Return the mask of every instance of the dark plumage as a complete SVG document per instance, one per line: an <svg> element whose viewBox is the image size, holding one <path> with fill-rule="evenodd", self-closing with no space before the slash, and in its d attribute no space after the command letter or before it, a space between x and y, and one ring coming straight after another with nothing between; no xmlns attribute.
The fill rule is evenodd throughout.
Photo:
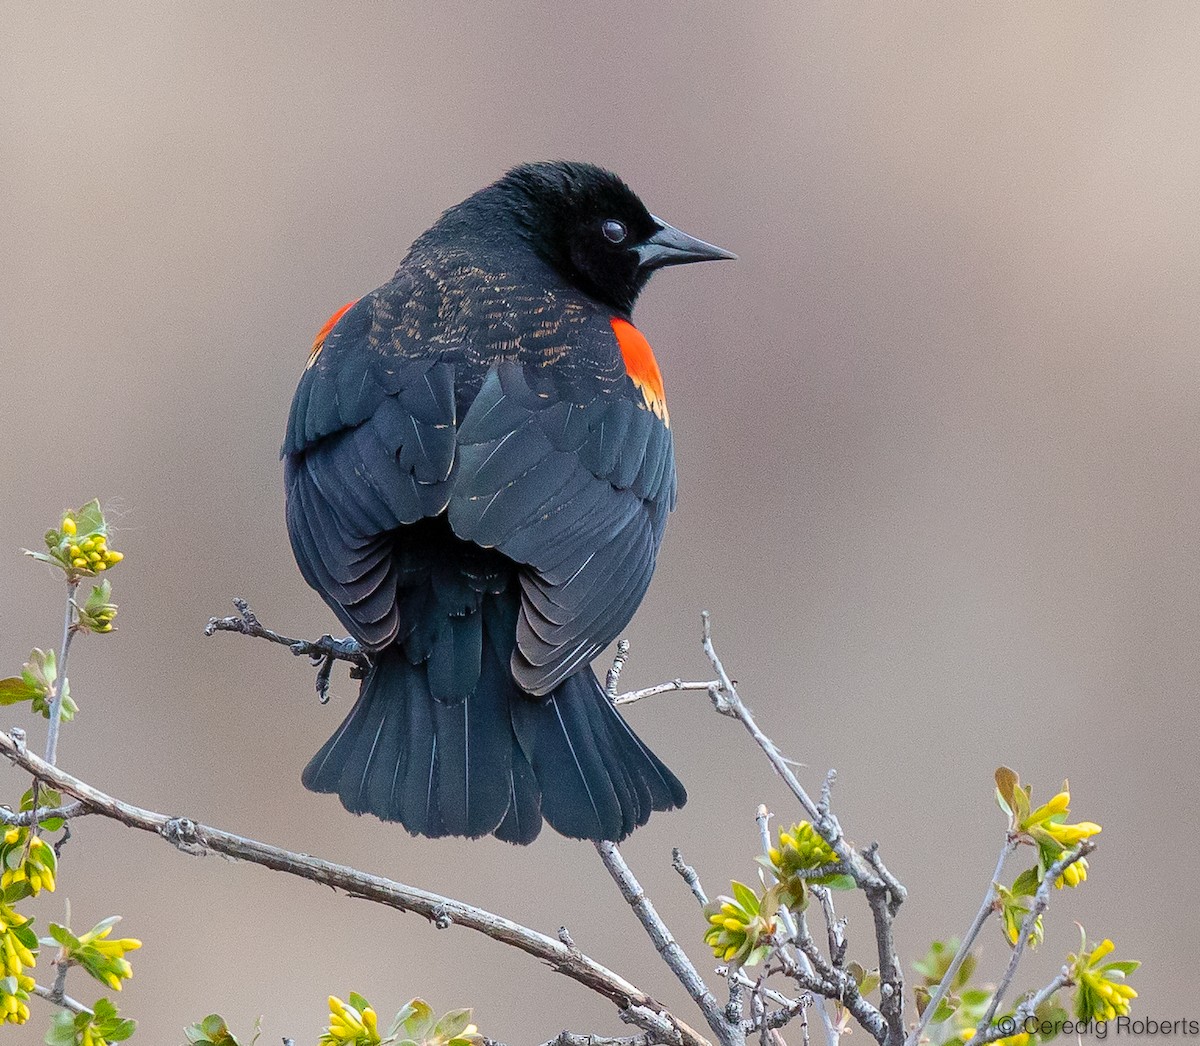
<svg viewBox="0 0 1200 1046"><path fill-rule="evenodd" d="M585 163L523 165L447 212L415 242L392 280L339 313L319 337L293 400L284 447L288 531L301 573L373 659L356 706L302 774L306 788L337 793L348 810L396 821L419 835L486 835L528 844L546 819L559 832L577 838L619 840L657 811L683 805L683 785L630 731L600 687L589 662L623 630L646 591L675 491L673 447L658 370L643 338L627 324L634 302L655 267L731 255L659 222L615 175Z"/></svg>

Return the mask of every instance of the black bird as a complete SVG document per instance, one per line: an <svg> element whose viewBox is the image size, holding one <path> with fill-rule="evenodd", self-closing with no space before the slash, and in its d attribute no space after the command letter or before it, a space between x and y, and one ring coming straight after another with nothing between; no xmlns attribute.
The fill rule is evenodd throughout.
<svg viewBox="0 0 1200 1046"><path fill-rule="evenodd" d="M629 320L635 301L655 268L734 256L659 221L615 174L582 162L522 165L443 214L413 245L391 281L337 312L318 336L294 397L284 447L288 534L301 572L372 659L354 709L302 774L307 789L338 794L347 810L400 822L413 834L483 836L529 844L545 820L566 837L620 841L656 811L684 805L683 785L626 725L594 676L589 663L625 628L647 589L676 489L672 436L659 368L647 342Z"/></svg>

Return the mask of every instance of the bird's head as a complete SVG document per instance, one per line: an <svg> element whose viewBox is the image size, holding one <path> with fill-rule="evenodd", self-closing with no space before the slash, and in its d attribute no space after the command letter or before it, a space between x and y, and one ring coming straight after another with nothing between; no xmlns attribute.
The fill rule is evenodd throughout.
<svg viewBox="0 0 1200 1046"><path fill-rule="evenodd" d="M627 316L653 271L664 266L737 257L732 253L688 235L652 215L635 193L617 175L589 163L560 161L519 165L474 198L500 218L509 220L532 249L570 283Z"/></svg>

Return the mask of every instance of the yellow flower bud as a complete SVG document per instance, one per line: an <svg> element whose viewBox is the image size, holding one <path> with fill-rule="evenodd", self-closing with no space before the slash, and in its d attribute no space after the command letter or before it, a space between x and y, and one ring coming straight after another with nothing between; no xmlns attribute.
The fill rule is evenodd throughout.
<svg viewBox="0 0 1200 1046"><path fill-rule="evenodd" d="M81 550L79 546L75 544L71 544L68 549L68 555L73 558L80 556Z"/></svg>
<svg viewBox="0 0 1200 1046"><path fill-rule="evenodd" d="M106 570L109 565L102 561L99 561L92 564L92 569L93 569L99 572L102 572Z"/></svg>
<svg viewBox="0 0 1200 1046"><path fill-rule="evenodd" d="M1043 808L1046 813L1052 815L1057 813L1064 812L1068 809L1070 801L1070 795L1068 791L1061 791L1049 800Z"/></svg>
<svg viewBox="0 0 1200 1046"><path fill-rule="evenodd" d="M112 550L108 550L105 554L106 561L112 564L122 561L124 557L122 552Z"/></svg>
<svg viewBox="0 0 1200 1046"><path fill-rule="evenodd" d="M20 829L14 825L6 831L4 837L4 842L9 845L15 844L20 839Z"/></svg>
<svg viewBox="0 0 1200 1046"><path fill-rule="evenodd" d="M75 520L69 516L64 516L62 521L61 530L68 535L75 535L77 531Z"/></svg>
<svg viewBox="0 0 1200 1046"><path fill-rule="evenodd" d="M72 559L72 566L80 569L85 568L89 565L87 561L84 557L80 556Z"/></svg>
<svg viewBox="0 0 1200 1046"><path fill-rule="evenodd" d="M81 546L82 551L86 553L91 552L95 549L95 539L89 538L82 543Z"/></svg>

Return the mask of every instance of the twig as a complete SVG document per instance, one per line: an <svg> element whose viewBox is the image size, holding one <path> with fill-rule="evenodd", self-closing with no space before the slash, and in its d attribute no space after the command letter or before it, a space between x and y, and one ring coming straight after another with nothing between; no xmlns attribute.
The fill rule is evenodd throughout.
<svg viewBox="0 0 1200 1046"><path fill-rule="evenodd" d="M620 675L628 657L630 646L630 640L622 638L618 641L616 655L606 677L605 692L610 699L615 697Z"/></svg>
<svg viewBox="0 0 1200 1046"><path fill-rule="evenodd" d="M709 903L709 899L701 884L698 874L693 867L685 863L680 849L675 847L672 851L672 867L683 879L700 905L705 906Z"/></svg>
<svg viewBox="0 0 1200 1046"><path fill-rule="evenodd" d="M204 630L206 637L221 631L233 632L266 640L289 647L294 655L309 657L318 668L316 690L321 703L327 702L331 669L335 661L342 660L352 664L351 678L360 678L370 667L370 658L354 639L348 637L339 641L327 634L314 641L290 638L263 626L246 600L236 596L232 602L239 612L238 616L210 619Z"/></svg>
<svg viewBox="0 0 1200 1046"><path fill-rule="evenodd" d="M1085 839L1071 850L1065 853L1047 869L1042 882L1035 893L1033 905L1022 922L1017 940L1004 975L977 1029L978 1035L990 1026L1000 1002L1011 983L1029 938L1033 932L1036 921L1048 908L1050 889L1066 869L1096 848L1095 844Z"/></svg>
<svg viewBox="0 0 1200 1046"><path fill-rule="evenodd" d="M58 739L60 731L62 707L67 687L67 670L69 651L74 632L75 595L80 581L76 578L71 578L67 580L67 589L64 618L62 643L56 665L57 672L54 693L49 706L49 721L45 752L45 761L51 765L56 764Z"/></svg>
<svg viewBox="0 0 1200 1046"><path fill-rule="evenodd" d="M60 992L56 994L55 990L36 983L31 990L33 994L55 1005L78 1014L93 1014L92 1010L80 1002L71 997Z"/></svg>
<svg viewBox="0 0 1200 1046"><path fill-rule="evenodd" d="M708 1041L654 998L593 959L544 934L472 905L348 867L286 850L179 817L172 817L125 803L61 771L25 749L10 735L0 733L0 754L56 789L85 803L94 813L163 837L188 854L202 854L210 851L319 883L398 910L419 914L432 921L448 918L453 925L467 927L539 959L556 971L617 1004L622 1018L645 1024L647 1030L669 1030L681 1046L708 1046Z"/></svg>
<svg viewBox="0 0 1200 1046"><path fill-rule="evenodd" d="M794 958L789 958L784 950L784 958L799 965L802 970L815 978L817 973L804 949L804 942L811 939L807 926L805 914L803 909L794 915L786 908L781 908L779 914L789 940L797 942L799 949ZM765 804L760 804L756 812L756 821L763 855L769 858L771 847L769 822L771 813ZM825 1032L827 1046L839 1046L841 1035L822 998L817 1006ZM777 877L770 870L763 870L772 883L777 881Z"/></svg>
<svg viewBox="0 0 1200 1046"><path fill-rule="evenodd" d="M675 940L613 842L596 842L596 848L606 868L649 936L660 956L680 981L700 1009L713 1032L724 1046L740 1046L741 1037L727 1020L724 1011L699 973Z"/></svg>
<svg viewBox="0 0 1200 1046"><path fill-rule="evenodd" d="M977 1030L976 1035L971 1041L982 1046L1021 1031L1025 1021L1036 1013L1037 1009L1057 992L1073 983L1068 967L1064 966L1056 977L1040 990L1021 1003L1010 1018L1006 1018L983 1030Z"/></svg>
<svg viewBox="0 0 1200 1046"><path fill-rule="evenodd" d="M953 984L960 968L989 915L993 912L998 893L998 884L1002 876L1005 863L1018 844L1015 836L1006 836L985 897L971 925L963 939L950 965L925 1008L918 1022L908 1037L905 1046L917 1046L925 1029Z"/></svg>
<svg viewBox="0 0 1200 1046"><path fill-rule="evenodd" d="M18 813L4 807L0 807L0 823L5 825L23 827L35 823L40 824L48 820L59 819L66 821L76 817L85 815L89 812L84 803L76 801L57 807L41 807L36 810L30 810Z"/></svg>
<svg viewBox="0 0 1200 1046"><path fill-rule="evenodd" d="M635 1036L614 1037L586 1034L579 1034L564 1030L557 1036L547 1041L543 1046L658 1046L666 1041L654 1032L644 1032ZM503 1046L493 1040L484 1039L485 1046Z"/></svg>
<svg viewBox="0 0 1200 1046"><path fill-rule="evenodd" d="M685 681L681 679L676 679L635 691L630 691L614 697L614 704L619 705L631 704L638 701L665 693L681 691L690 691L707 692L715 685L719 685L719 680L700 681Z"/></svg>
<svg viewBox="0 0 1200 1046"><path fill-rule="evenodd" d="M710 684L709 691L717 711L740 721L765 753L772 766L801 804L814 827L836 853L860 887L865 889L867 885L884 886L865 862L848 845L835 818L829 813L823 814L796 777L789 764L773 741L761 729L737 692L736 686L726 671L715 649L711 634L711 618L705 610L702 614L702 643L704 651L717 674L718 686L714 689Z"/></svg>
<svg viewBox="0 0 1200 1046"><path fill-rule="evenodd" d="M878 1011L886 1022L888 1035L879 1041L887 1046L897 1046L904 1041L904 1008L903 974L895 946L892 924L904 896L903 890L896 892L889 880L878 873L872 863L849 847L836 817L813 800L802 786L773 740L763 732L738 694L734 683L725 669L712 640L710 615L706 610L702 615L702 646L718 678L719 686L710 688L710 696L717 711L740 721L766 755L772 766L801 804L818 834L827 842L866 897L873 916L879 964L881 1004Z"/></svg>

